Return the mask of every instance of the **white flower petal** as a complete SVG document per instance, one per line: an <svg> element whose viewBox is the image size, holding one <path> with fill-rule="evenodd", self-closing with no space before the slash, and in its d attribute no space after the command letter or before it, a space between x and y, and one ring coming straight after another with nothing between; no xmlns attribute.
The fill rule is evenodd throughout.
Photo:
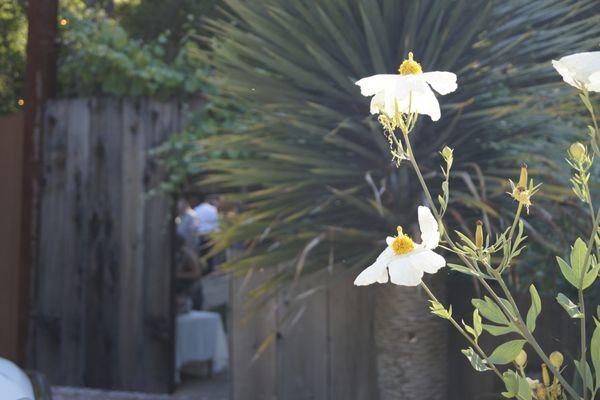
<svg viewBox="0 0 600 400"><path fill-rule="evenodd" d="M354 285L361 286L368 285L372 284L376 282L383 283L387 283L387 267L394 254L392 248L387 247L378 257L375 262L360 273L354 281ZM385 275L385 281L384 278L384 273Z"/></svg>
<svg viewBox="0 0 600 400"><path fill-rule="evenodd" d="M396 111L396 104L399 112L404 113L415 112L419 114L429 115L433 121L437 121L441 115L439 104L433 92L425 80L422 74L417 75L398 75L391 86L385 89L385 112L389 115L394 115Z"/></svg>
<svg viewBox="0 0 600 400"><path fill-rule="evenodd" d="M385 88L390 86L390 82L399 75L387 74L379 74L364 78L363 78L355 83L360 87L362 96L371 96L383 91Z"/></svg>
<svg viewBox="0 0 600 400"><path fill-rule="evenodd" d="M440 71L433 71L424 73L423 72L423 76L427 83L435 90L442 95L445 95L454 91L457 89L457 78L456 74L450 72Z"/></svg>
<svg viewBox="0 0 600 400"><path fill-rule="evenodd" d="M386 238L386 244L389 246L391 246L395 239L394 237L389 236L387 237Z"/></svg>
<svg viewBox="0 0 600 400"><path fill-rule="evenodd" d="M583 85L590 91L600 91L600 83L598 83L595 74L600 72L600 51L594 52L586 52L578 53L563 57L559 61L553 60L552 64L562 77L565 82L577 88Z"/></svg>
<svg viewBox="0 0 600 400"><path fill-rule="evenodd" d="M389 273L391 282L397 285L408 286L416 286L421 283L424 272L410 261L410 252L409 255L393 259L389 265Z"/></svg>
<svg viewBox="0 0 600 400"><path fill-rule="evenodd" d="M373 114L378 114L382 112L385 112L385 98L383 90L382 92L377 93L376 95L372 97L370 105L370 113Z"/></svg>
<svg viewBox="0 0 600 400"><path fill-rule="evenodd" d="M599 71L590 75L589 79L590 83L589 82L588 89L589 91L600 92L600 71Z"/></svg>
<svg viewBox="0 0 600 400"><path fill-rule="evenodd" d="M409 259L410 263L428 273L433 274L446 265L446 260L440 255L430 250L426 250L419 252L415 252Z"/></svg>
<svg viewBox="0 0 600 400"><path fill-rule="evenodd" d="M437 247L439 242L439 235L438 224L430 209L424 206L418 206L418 218L422 241L426 248L433 249Z"/></svg>
<svg viewBox="0 0 600 400"><path fill-rule="evenodd" d="M378 283L383 284L388 282L388 267L384 268L379 277L377 280Z"/></svg>
<svg viewBox="0 0 600 400"><path fill-rule="evenodd" d="M413 112L417 112L419 114L429 115L432 121L436 121L440 119L441 113L439 103L432 90L428 86L426 91L421 93L413 93L412 97L412 101L411 108Z"/></svg>

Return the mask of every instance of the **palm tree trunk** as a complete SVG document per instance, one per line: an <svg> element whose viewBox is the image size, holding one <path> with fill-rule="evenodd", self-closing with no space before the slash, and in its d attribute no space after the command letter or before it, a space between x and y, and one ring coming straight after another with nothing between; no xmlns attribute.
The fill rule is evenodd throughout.
<svg viewBox="0 0 600 400"><path fill-rule="evenodd" d="M444 400L447 396L447 327L443 320L429 313L426 294L419 287L404 287L391 284L378 286L375 298L375 343L377 354L377 370L379 394L380 400ZM430 280L437 296L443 299L445 295L445 279L441 274Z"/></svg>

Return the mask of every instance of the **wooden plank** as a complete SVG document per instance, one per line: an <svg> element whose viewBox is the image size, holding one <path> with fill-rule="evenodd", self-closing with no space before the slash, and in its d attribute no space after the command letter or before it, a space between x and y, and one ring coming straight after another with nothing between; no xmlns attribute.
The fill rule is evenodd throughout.
<svg viewBox="0 0 600 400"><path fill-rule="evenodd" d="M50 381L59 382L61 378L59 366L61 329L60 325L61 303L59 287L63 266L67 261L63 244L66 240L65 231L67 217L65 208L66 196L66 189L67 127L67 120L63 118L65 111L64 104L52 103L47 104L43 123L45 136L43 152L42 174L43 174L40 203L40 234L38 264L35 269L33 322L31 327L32 341L31 351L32 367L45 373Z"/></svg>
<svg viewBox="0 0 600 400"><path fill-rule="evenodd" d="M20 232L21 211L23 148L23 114L17 114L0 118L0 186L4 192L0 198L0 277L0 327L0 356L18 363L21 356L19 349L24 348L23 340L26 336L19 321L21 317L17 305L20 301L24 289L20 284L23 272L19 264Z"/></svg>
<svg viewBox="0 0 600 400"><path fill-rule="evenodd" d="M291 287L280 290L278 302L278 316L280 321L285 320L290 322L281 331L277 344L278 398L293 400L326 399L328 395L329 377L329 326L328 321L329 315L327 288L326 284L329 278L328 273L324 271L300 280ZM317 287L322 289L314 292L306 299L290 303L290 299Z"/></svg>
<svg viewBox="0 0 600 400"><path fill-rule="evenodd" d="M119 262L121 234L121 199L123 192L121 181L122 161L121 157L122 119L121 101L117 99L92 99L89 104L90 110L89 169L90 167L88 207L88 218L89 232L85 311L85 350L86 358L84 382L86 386L109 388L117 387L119 381L118 356L117 348L118 328L119 274L121 266Z"/></svg>
<svg viewBox="0 0 600 400"><path fill-rule="evenodd" d="M266 337L276 331L276 299L268 300L258 314L245 322L247 315L246 301L248 292L270 277L271 272L262 268L257 270L249 277L231 277L231 305L232 311L230 341L231 388L233 400L272 400L277 399L277 383L276 379L277 363L276 347L273 343L262 353L258 359L254 359L261 344Z"/></svg>
<svg viewBox="0 0 600 400"><path fill-rule="evenodd" d="M36 360L36 366L47 373L51 381L74 385L82 383L84 366L83 339L83 298L87 228L85 224L87 196L87 131L90 123L85 100L48 104L45 122L47 137L44 154L44 186L42 194L41 217L44 221L41 227L41 236L37 282L39 297L37 301L34 356Z"/></svg>
<svg viewBox="0 0 600 400"><path fill-rule="evenodd" d="M68 123L68 128L66 170L67 178L65 190L67 196L65 206L68 219L66 242L61 244L65 247L65 255L72 259L63 266L61 281L62 291L61 312L62 323L61 348L61 365L66 381L70 384L79 384L83 383L84 359L85 355L84 350L84 315L85 281L89 231L86 223L88 211L89 193L88 189L89 131L90 124L88 103L86 99L78 99L69 103L66 116Z"/></svg>
<svg viewBox="0 0 600 400"><path fill-rule="evenodd" d="M352 284L356 274L341 268L333 273L337 281L332 281L328 292L329 300L329 328L331 340L330 349L330 388L329 399L364 400L377 399L377 375L374 345L374 326L373 322L374 298L374 287L364 288L358 288Z"/></svg>
<svg viewBox="0 0 600 400"><path fill-rule="evenodd" d="M120 295L118 308L119 318L119 332L118 343L120 387L127 390L143 387L143 376L139 361L143 359L143 297L144 245L143 241L144 195L143 175L145 160L145 134L148 130L148 123L144 120L148 116L147 104L139 101L124 101L123 106L123 124L121 156L123 161L121 184L123 195L121 199L121 234L119 291Z"/></svg>
<svg viewBox="0 0 600 400"><path fill-rule="evenodd" d="M146 138L145 148L144 187L145 200L144 205L144 286L143 310L144 316L144 333L143 340L144 351L143 370L145 390L163 392L173 389L173 366L174 348L173 341L174 333L172 320L173 302L171 295L171 279L172 275L171 254L173 204L169 196L162 194L147 195L166 177L156 160L150 155L150 151L162 143L174 132L178 131L180 118L178 105L150 102L147 111L146 119L150 122L149 131L144 133Z"/></svg>

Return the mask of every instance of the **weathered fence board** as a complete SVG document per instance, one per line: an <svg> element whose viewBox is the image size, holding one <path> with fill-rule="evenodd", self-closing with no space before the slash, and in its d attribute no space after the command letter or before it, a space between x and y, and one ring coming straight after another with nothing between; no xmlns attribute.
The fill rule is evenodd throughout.
<svg viewBox="0 0 600 400"><path fill-rule="evenodd" d="M56 384L167 392L171 388L173 343L171 284L171 201L164 196L149 197L148 192L163 176L148 152L180 127L180 107L176 104L163 104L149 100L117 99L76 99L53 101L47 104L43 122L46 140L43 147L43 184L41 202L39 264L36 269L32 343L33 366L47 374L51 382Z"/></svg>
<svg viewBox="0 0 600 400"><path fill-rule="evenodd" d="M310 399L319 400L373 400L377 398L375 361L373 347L373 289L356 290L352 285L353 276L341 269L330 275L326 272L299 282L293 293L283 291L267 303L259 314L245 323L241 322L248 317L248 310L243 306L247 293L268 277L270 272L257 270L248 282L244 277L233 278L232 297L232 380L234 400L269 400L273 399L298 400ZM281 327L277 324L290 310L288 299L308 289L323 286L304 301L296 302L286 321L293 320ZM275 332L278 337L257 360L251 363L261 343L266 337Z"/></svg>
<svg viewBox="0 0 600 400"><path fill-rule="evenodd" d="M21 114L17 114L0 118L0 185L2 192L0 199L0 325L0 356L16 361L21 357L20 350L25 346L22 342L25 335L21 330L20 320L23 312L18 305L23 295L29 295L21 293L22 271L19 266L21 198L21 190L23 134L23 119Z"/></svg>
<svg viewBox="0 0 600 400"><path fill-rule="evenodd" d="M231 353L230 357L232 384L232 395L234 400L272 400L277 399L277 358L276 346L272 343L261 353L259 358L254 359L264 339L277 330L277 304L276 299L268 300L259 313L248 320L248 310L246 306L247 293L269 277L270 273L263 270L257 270L251 276L237 277L231 280L232 289L230 293L232 311L230 345Z"/></svg>

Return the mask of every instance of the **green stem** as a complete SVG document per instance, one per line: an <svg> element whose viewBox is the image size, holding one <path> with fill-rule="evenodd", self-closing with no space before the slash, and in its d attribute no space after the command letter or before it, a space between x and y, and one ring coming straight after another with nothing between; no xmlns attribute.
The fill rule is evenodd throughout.
<svg viewBox="0 0 600 400"><path fill-rule="evenodd" d="M474 340L458 323L451 315L448 319L451 323L467 340L485 361L487 366L489 366L498 377L502 380L503 378L501 373L493 363L489 359L485 352L481 348ZM421 285L432 301L441 304L426 284L422 280Z"/></svg>
<svg viewBox="0 0 600 400"><path fill-rule="evenodd" d="M544 363L546 363L553 374L560 382L565 389L576 399L580 398L576 391L572 387L552 364L533 336L522 321L522 317L518 314L518 309L514 309L517 315L515 316L508 310L492 288L489 285L485 279L477 277L480 282L492 296L498 305L510 320L514 322ZM447 230L443 225L443 223L418 165L408 136L409 132L403 131L406 147L406 152L420 183L437 221L443 229L443 234L444 238L462 261L472 269L475 269L471 262L463 255L459 252L457 247L450 237ZM508 298L512 299L510 292Z"/></svg>

